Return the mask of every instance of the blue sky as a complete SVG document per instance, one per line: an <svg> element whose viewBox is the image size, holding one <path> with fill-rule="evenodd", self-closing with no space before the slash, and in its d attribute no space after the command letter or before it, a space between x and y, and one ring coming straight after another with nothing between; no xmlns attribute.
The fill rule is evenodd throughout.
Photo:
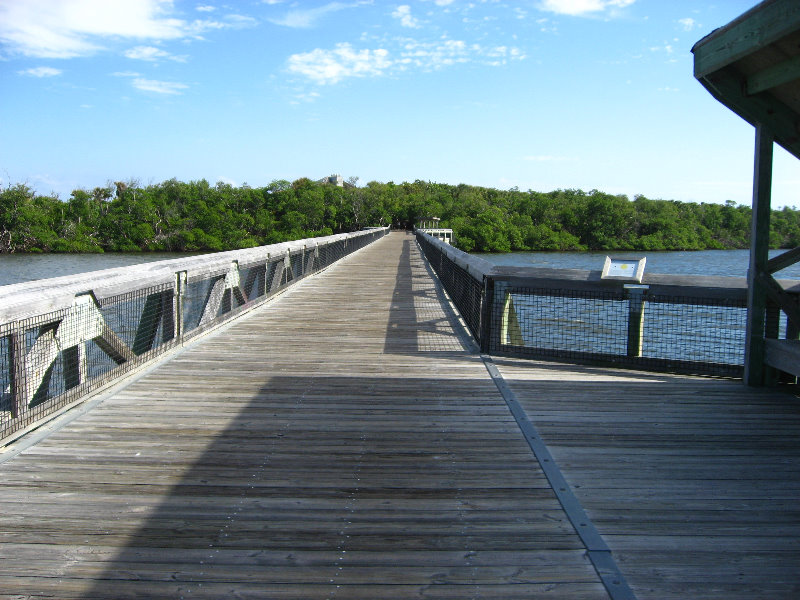
<svg viewBox="0 0 800 600"><path fill-rule="evenodd" d="M334 173L361 178L358 182L425 180L537 191L572 188L686 201L751 203L754 129L712 98L693 77L691 47L697 40L757 4L751 0L504 0L334 1L0 0L0 183L23 183L66 200L72 188L101 186L110 181L134 179L145 185L172 178L262 186L275 179L318 178ZM772 206L800 206L800 163L776 147Z"/></svg>

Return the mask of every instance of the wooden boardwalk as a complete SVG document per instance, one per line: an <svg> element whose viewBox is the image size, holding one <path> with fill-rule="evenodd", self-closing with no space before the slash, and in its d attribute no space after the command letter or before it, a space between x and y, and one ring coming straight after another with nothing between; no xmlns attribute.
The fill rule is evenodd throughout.
<svg viewBox="0 0 800 600"><path fill-rule="evenodd" d="M800 402L797 397L772 390L748 388L740 382L496 359L499 369L538 430L584 508L612 550L618 565L639 599L671 599L800 598Z"/></svg>
<svg viewBox="0 0 800 600"><path fill-rule="evenodd" d="M428 273L411 236L396 233L357 253L157 367L0 466L0 598L272 598L276 599L489 598L608 598L608 593L499 391ZM800 595L800 407L792 395L748 390L739 383L496 360L511 388L542 436L638 598L793 598Z"/></svg>

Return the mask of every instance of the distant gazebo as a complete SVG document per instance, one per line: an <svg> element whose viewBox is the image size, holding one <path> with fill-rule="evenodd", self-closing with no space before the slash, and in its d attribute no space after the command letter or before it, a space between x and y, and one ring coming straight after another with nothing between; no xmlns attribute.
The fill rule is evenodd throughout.
<svg viewBox="0 0 800 600"><path fill-rule="evenodd" d="M438 217L428 216L430 217L418 217L415 229L419 230L427 234L437 238L446 243L451 245L453 238L453 230L449 228L441 228L439 225L441 219Z"/></svg>
<svg viewBox="0 0 800 600"><path fill-rule="evenodd" d="M434 229L439 227L440 217L420 217L417 224L417 228L422 229Z"/></svg>
<svg viewBox="0 0 800 600"><path fill-rule="evenodd" d="M774 381L779 370L800 377L800 305L798 298L800 287L774 278L773 274L800 260L800 247L788 251L770 260L768 256L770 223L773 143L777 143L800 160L800 3L796 0L766 0L723 27L703 38L693 46L695 76L715 98L755 127L755 150L750 258L748 276L748 308L746 338L744 380L748 385L763 385ZM778 339L781 311L787 316L786 339Z"/></svg>

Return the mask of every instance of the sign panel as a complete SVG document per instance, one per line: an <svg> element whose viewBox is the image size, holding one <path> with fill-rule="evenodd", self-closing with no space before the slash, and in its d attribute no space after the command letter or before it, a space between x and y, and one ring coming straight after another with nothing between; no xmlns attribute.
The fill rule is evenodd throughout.
<svg viewBox="0 0 800 600"><path fill-rule="evenodd" d="M641 282L643 276L646 258L614 258L606 256L605 262L601 278L604 279Z"/></svg>

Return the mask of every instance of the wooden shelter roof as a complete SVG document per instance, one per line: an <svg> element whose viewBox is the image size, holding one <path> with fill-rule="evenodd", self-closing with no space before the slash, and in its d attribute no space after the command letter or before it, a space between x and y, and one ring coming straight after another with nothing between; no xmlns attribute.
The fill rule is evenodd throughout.
<svg viewBox="0 0 800 600"><path fill-rule="evenodd" d="M714 31L696 43L692 50L694 57L694 75L715 98L753 125L761 123L774 135L775 141L796 157L800 159L800 2L796 0L765 0L727 25Z"/></svg>

